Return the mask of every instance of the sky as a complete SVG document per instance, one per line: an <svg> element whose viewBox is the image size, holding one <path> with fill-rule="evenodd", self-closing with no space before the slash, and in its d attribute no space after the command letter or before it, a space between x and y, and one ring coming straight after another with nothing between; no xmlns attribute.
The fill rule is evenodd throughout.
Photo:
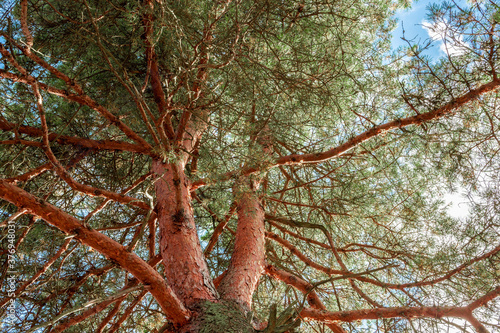
<svg viewBox="0 0 500 333"><path fill-rule="evenodd" d="M403 36L403 29L405 38L417 42L426 40L429 36L426 30L421 24L426 20L427 11L426 8L431 4L437 1L424 0L419 1L413 1L412 8L404 10L399 10L396 15L398 22L397 28L393 32L392 44L394 49L401 47L407 46L407 43L401 39ZM433 51L433 56L440 56L435 47Z"/></svg>
<svg viewBox="0 0 500 333"><path fill-rule="evenodd" d="M393 32L392 43L393 49L408 46L407 42L402 40L404 29L404 35L406 39L411 40L416 44L424 44L429 38L434 40L434 45L425 52L425 54L435 59L447 56L447 53L453 55L461 52L460 45L445 45L442 41L445 36L441 25L434 26L429 22L427 9L430 4L442 2L440 0L422 0L418 1L414 1L412 7L406 10L401 10L397 12L398 26ZM448 212L452 217L459 218L464 218L468 216L470 207L465 196L465 190L459 188L457 192L453 193L446 193L443 197L445 204L448 205ZM467 4L465 0L456 1L461 5ZM460 36L456 39L460 40Z"/></svg>
<svg viewBox="0 0 500 333"><path fill-rule="evenodd" d="M396 16L399 22L397 27L393 33L392 44L394 49L404 46L409 46L406 42L401 39L404 31L404 35L407 40L412 40L414 44L422 44L430 38L434 41L434 45L424 53L436 59L447 55L447 53L456 54L463 52L459 45L450 45L449 43L445 46L442 40L446 35L443 24L433 26L427 16L429 12L427 9L429 5L442 3L442 0L421 0L419 1L413 1L412 8L405 10L401 10L397 12ZM455 0L461 6L466 6L467 0Z"/></svg>

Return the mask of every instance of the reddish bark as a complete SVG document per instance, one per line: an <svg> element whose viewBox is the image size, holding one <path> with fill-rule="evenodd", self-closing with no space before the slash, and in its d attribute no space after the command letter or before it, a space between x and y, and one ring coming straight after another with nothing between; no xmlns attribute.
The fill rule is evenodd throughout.
<svg viewBox="0 0 500 333"><path fill-rule="evenodd" d="M87 105L88 101L87 101L79 95L60 89L56 88L40 82L37 82L41 90L43 90L53 95L61 97L70 101L78 103L82 105ZM5 71L0 69L0 77L6 78L15 82L27 84L32 84L36 81L33 77L29 76L20 76L16 74ZM157 138L148 121L142 104L137 98L132 91L129 91L136 102L140 111L144 121L147 126L149 131L156 143L158 144ZM141 145L137 145L138 149L146 151L150 151L150 149ZM127 85L126 88L130 88ZM125 149L119 149L122 150L127 150Z"/></svg>
<svg viewBox="0 0 500 333"><path fill-rule="evenodd" d="M278 269L270 264L265 267L265 271L267 275L284 282L294 287L301 292L306 295L307 301L310 306L315 309L320 309L325 310L326 308L322 303L315 291L313 290L314 286L301 278L285 271Z"/></svg>
<svg viewBox="0 0 500 333"><path fill-rule="evenodd" d="M202 86L205 82L207 78L207 68L205 67L209 59L209 55L206 44L210 43L212 39L212 31L211 33L212 24L208 28L205 27L202 40L197 44L201 47L200 58L196 79L191 89L193 93L193 99L190 106L182 113L175 135L175 144L176 146L180 145L183 140L193 141L191 137L185 135L186 129L191 122L192 111L191 108L202 95ZM190 148L194 148L194 143L190 143ZM198 46L194 48L197 50Z"/></svg>
<svg viewBox="0 0 500 333"><path fill-rule="evenodd" d="M86 228L80 221L42 200L5 181L0 181L0 197L14 203L20 210L39 215L48 222L111 258L138 278L155 297L171 322L179 327L188 321L190 313L185 307L194 309L203 300L217 300L218 296L203 257L192 210L190 191L206 184L210 180L201 180L191 186L184 173L184 166L206 127L207 110L202 110L192 118L196 100L203 96L202 87L206 77L207 68L215 68L209 64L207 51L201 43L211 40L210 28L204 31L203 39L195 48L195 58L199 56L198 74L192 88L194 97L187 107L182 107L183 113L178 122L177 132L173 130L171 96L165 95L153 38L154 0L144 0L143 20L146 53L153 94L161 116L155 120L166 150L177 154L177 161L168 164L154 159L151 170L159 177L155 183L160 233L160 250L167 278L176 293L172 291L155 270L131 252L145 225L138 228L128 249L96 231ZM49 133L40 104L43 130L27 126L18 126L0 118L0 129L15 132L16 139L2 142L43 147L59 175L74 189L90 196L99 196L119 202L149 209L148 205L133 198L81 184L72 179L50 150L49 142L99 149L124 150L154 156L149 143L104 107L88 96L77 82L31 51L33 40L27 20L27 0L21 0L20 24L28 47L17 45L8 35L2 34L28 58L39 65L38 69L52 74L66 84L67 91L39 83L16 60L11 53L0 45L0 53L21 75L0 70L0 76L16 82L32 85L39 100L38 87L50 93L92 108L120 129L134 144L109 140L97 141ZM266 235L289 249L306 263L329 274L349 275L329 235L330 247L342 270L333 270L315 263L286 240L264 230L264 211L261 200L255 192L258 182L251 182L250 190L241 191L237 198L238 224L234 250L228 270L215 281L224 299L235 301L246 310L251 310L252 297L264 268ZM479 332L487 330L471 315L473 310L499 295L500 287L465 307L380 308L355 311L328 312L314 291L314 286L297 277L269 266L267 270L269 274L295 287L307 295L307 300L314 309L303 309L302 316L328 322L335 333L344 331L333 321L401 317L434 317L453 316L468 319ZM241 170L228 173L218 179L229 179L237 174L245 176L264 169L278 166L322 162L342 155L366 141L391 130L424 123L452 113L457 108L485 93L498 88L500 81L494 74L494 80L433 111L375 126L337 147L316 154L294 154L274 159L273 163L262 165L247 165ZM392 285L361 276L351 276L356 279L389 288L402 289L411 286L433 284L447 279L472 263L497 253L498 248L468 262L437 279L402 285ZM98 305L55 329L60 330L84 319L102 309L116 300ZM148 222L151 233L149 241L149 256L153 257L155 250L155 230L154 215ZM19 134L35 137L44 136L44 145L18 138ZM155 143L159 143L140 103L136 101ZM266 154L271 155L269 140L262 141L256 133L252 138L262 145ZM355 285L351 277L347 276L353 288L372 305L379 307ZM225 225L220 223L208 248L208 253ZM122 318L126 318L140 299L139 297L127 310ZM46 170L41 168L27 174L28 178ZM201 56L197 54L200 44L202 49ZM305 242L309 240L294 233ZM189 330L185 326L181 332Z"/></svg>
<svg viewBox="0 0 500 333"><path fill-rule="evenodd" d="M227 270L226 270L212 281L214 281L214 285L217 289L219 287L220 283L227 273Z"/></svg>
<svg viewBox="0 0 500 333"><path fill-rule="evenodd" d="M150 219L148 222L148 226L149 232L148 237L148 241L149 257L152 258L155 256L156 248L156 234L157 218L155 219Z"/></svg>
<svg viewBox="0 0 500 333"><path fill-rule="evenodd" d="M220 284L218 289L222 298L235 301L243 307L247 311L251 310L252 297L260 277L264 270L265 260L265 245L264 210L258 196L254 193L250 191L241 193L237 199L237 205L238 225L237 227L234 251L231 258L231 262L227 272Z"/></svg>
<svg viewBox="0 0 500 333"><path fill-rule="evenodd" d="M62 254L66 251L72 239L67 239L56 254L50 258L38 272L34 274L31 278L18 288L15 292L15 297L17 297L24 292L24 290L37 280L37 279L49 269L56 260L60 258ZM10 298L5 298L0 301L0 308L10 301Z"/></svg>
<svg viewBox="0 0 500 333"><path fill-rule="evenodd" d="M107 300L81 313L81 314L63 322L51 330L50 333L57 333L62 332L71 327L96 314L102 311L107 307L112 304L118 301L121 301L127 296L125 295L120 298L112 300Z"/></svg>
<svg viewBox="0 0 500 333"><path fill-rule="evenodd" d="M71 327L104 310L108 306L116 302L120 303L126 298L130 291L129 289L133 289L137 286L138 282L137 280L132 280L124 287L119 291L124 294L116 297L111 296L110 298L106 299L78 315L72 317L65 320L51 330L50 333L57 333L62 332Z"/></svg>
<svg viewBox="0 0 500 333"><path fill-rule="evenodd" d="M156 125L162 134L164 127L166 130L166 139L170 140L174 138L174 131L171 119L171 114L168 103L163 90L161 80L157 58L153 43L153 23L154 17L153 13L154 7L154 1L150 0L145 0L144 4L146 12L143 16L143 22L145 33L145 39L146 53L149 72L151 79L151 84L154 98L159 110L160 116Z"/></svg>
<svg viewBox="0 0 500 333"><path fill-rule="evenodd" d="M244 311L252 311L252 296L258 284L259 279L264 271L266 251L265 246L265 225L264 221L265 215L262 199L257 192L262 179L258 177L243 177L238 178L233 188L233 192L237 208L238 221L234 249L229 267L218 288L223 299L234 301L241 306ZM258 145L261 152L264 156L272 156L272 136L264 123L251 137Z"/></svg>
<svg viewBox="0 0 500 333"><path fill-rule="evenodd" d="M76 190L84 193L90 196L98 196L108 198L125 204L129 204L143 209L148 210L150 207L144 203L134 198L122 195L109 191L78 183L72 178L53 153L50 147L49 131L46 120L45 113L42 102L42 97L39 91L37 83L33 83L32 86L34 94L36 98L38 108L42 127L43 148L47 157L53 165L56 172L59 176L62 179L71 187Z"/></svg>
<svg viewBox="0 0 500 333"><path fill-rule="evenodd" d="M467 315L468 311L458 307L400 307L396 308L381 308L346 311L333 312L308 308L301 310L300 316L306 319L311 319L323 322L335 322L339 321L346 322L352 322L358 320L392 318L417 318L421 317L434 318L452 317L463 318Z"/></svg>
<svg viewBox="0 0 500 333"><path fill-rule="evenodd" d="M158 214L158 220L160 231L160 250L165 268L166 279L181 300L188 308L194 306L201 300L217 300L217 294L204 259L196 228L194 219L188 180L179 164L165 164L155 159L152 163L152 171L159 177L155 184Z"/></svg>
<svg viewBox="0 0 500 333"><path fill-rule="evenodd" d="M134 198L112 192L76 182L69 174L65 168L61 164L52 151L50 147L49 131L45 117L45 112L42 103L42 97L39 91L37 82L32 85L34 94L36 98L42 127L43 148L46 155L54 167L55 170L59 177L64 180L67 184L75 190L82 192L90 196L99 196L114 200L121 203L128 204L141 208L145 210L151 209L148 205Z"/></svg>
<svg viewBox="0 0 500 333"><path fill-rule="evenodd" d="M341 145L337 147L321 153L305 154L294 154L278 158L275 163L276 165L293 165L305 163L319 163L341 155L362 143L372 138L380 135L388 131L399 128L403 128L412 125L420 125L427 122L438 119L451 113L460 107L471 101L475 100L482 95L489 92L497 89L500 85L500 79L493 79L492 81L472 90L467 93L432 111L405 118L399 119L380 125L374 127L358 135Z"/></svg>
<svg viewBox="0 0 500 333"><path fill-rule="evenodd" d="M21 3L21 25L24 36L25 34L26 40L26 44L30 50L33 45L33 37L30 32L28 26L27 19L28 5L28 1L26 0L22 0Z"/></svg>
<svg viewBox="0 0 500 333"><path fill-rule="evenodd" d="M124 299L119 299L115 304L112 310L110 310L108 314L99 325L96 331L96 333L102 333L105 328L109 323L116 315L120 309L122 302L123 304Z"/></svg>
<svg viewBox="0 0 500 333"><path fill-rule="evenodd" d="M204 251L204 253L207 257L210 254L217 243L218 239L222 233L228 222L234 213L236 209L236 205L233 204L223 220L220 220L215 214L211 215L219 222L214 231L209 241L207 246Z"/></svg>
<svg viewBox="0 0 500 333"><path fill-rule="evenodd" d="M15 183L20 182L27 181L51 169L53 165L49 162L31 170L30 171L18 176L6 179L4 179L8 182Z"/></svg>
<svg viewBox="0 0 500 333"><path fill-rule="evenodd" d="M155 270L147 263L133 253L128 251L124 246L97 231L86 228L80 221L45 201L32 195L16 186L0 180L0 198L8 201L19 207L25 208L31 213L39 216L49 223L66 233L72 235L83 243L91 247L115 261L122 267L132 274L148 287L151 293L155 298L168 318L175 324L182 324L187 322L190 314L184 307L172 290L159 273Z"/></svg>
<svg viewBox="0 0 500 333"><path fill-rule="evenodd" d="M21 175L5 179L8 182L15 183L27 181L42 174L48 170L52 169L53 165L49 162L44 164ZM83 159L91 150L84 150L83 152L79 153L76 157L72 158L69 162L65 167L67 169L71 168Z"/></svg>
<svg viewBox="0 0 500 333"><path fill-rule="evenodd" d="M5 220L1 222L0 223L0 228L2 228L8 225L10 223L8 222L14 221L21 216L27 213L27 210L23 208L19 208L19 209Z"/></svg>
<svg viewBox="0 0 500 333"><path fill-rule="evenodd" d="M470 303L467 307L471 311L479 307L484 306L490 301L499 296L500 296L500 286L497 286L497 287L488 293L476 300Z"/></svg>

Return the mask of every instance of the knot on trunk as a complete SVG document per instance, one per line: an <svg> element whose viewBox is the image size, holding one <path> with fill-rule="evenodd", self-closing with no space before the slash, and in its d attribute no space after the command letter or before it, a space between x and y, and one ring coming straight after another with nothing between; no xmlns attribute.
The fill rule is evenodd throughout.
<svg viewBox="0 0 500 333"><path fill-rule="evenodd" d="M186 214L185 209L181 208L180 207L172 216L172 222L174 226L176 231L179 232L184 226L184 228L188 228L190 229L191 227L188 222L189 217Z"/></svg>

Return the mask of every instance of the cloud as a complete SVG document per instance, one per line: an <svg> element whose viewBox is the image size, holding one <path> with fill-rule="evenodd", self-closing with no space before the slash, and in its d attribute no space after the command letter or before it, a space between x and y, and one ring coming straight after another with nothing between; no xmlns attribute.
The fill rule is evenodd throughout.
<svg viewBox="0 0 500 333"><path fill-rule="evenodd" d="M448 206L447 209L449 215L456 218L460 218L465 219L470 214L469 211L471 207L470 203L466 199L463 195L456 193L446 193L443 197L444 202Z"/></svg>
<svg viewBox="0 0 500 333"><path fill-rule="evenodd" d="M464 54L470 48L467 43L463 39L463 35L451 29L447 22L439 21L441 22L434 22L432 23L425 20L421 22L422 26L427 32L430 38L435 41L440 41L440 50L444 53L450 56L458 56Z"/></svg>

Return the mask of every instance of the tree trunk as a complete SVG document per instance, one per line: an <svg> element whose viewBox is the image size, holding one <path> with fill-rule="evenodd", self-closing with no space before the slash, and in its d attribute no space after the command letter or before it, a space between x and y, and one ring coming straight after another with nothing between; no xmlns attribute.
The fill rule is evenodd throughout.
<svg viewBox="0 0 500 333"><path fill-rule="evenodd" d="M168 283L187 308L194 308L202 300L216 300L218 297L206 264L199 241L195 224L188 181L181 163L164 163L156 159L152 164L153 171L158 178L155 183L155 187L157 199L158 220L160 231L160 249L165 269L165 275Z"/></svg>
<svg viewBox="0 0 500 333"><path fill-rule="evenodd" d="M231 264L220 288L223 300L220 299L208 270L199 241L194 219L188 180L184 173L182 162L170 163L154 160L151 168L156 176L155 187L157 199L157 211L160 230L160 248L167 281L179 298L192 313L192 318L189 324L182 327L170 328L165 331L178 332L199 332L203 333L220 332L248 333L256 331L252 325L251 298L264 268L264 211L259 198L254 192L255 188L240 191L238 195L238 225L236 242Z"/></svg>
<svg viewBox="0 0 500 333"><path fill-rule="evenodd" d="M235 247L232 255L230 265L218 288L222 298L226 300L231 300L237 302L246 311L251 311L252 296L257 286L258 281L264 270L265 260L265 239L264 216L264 210L258 196L255 192L255 188L249 189L243 189L238 186L236 193L238 221L235 243Z"/></svg>

